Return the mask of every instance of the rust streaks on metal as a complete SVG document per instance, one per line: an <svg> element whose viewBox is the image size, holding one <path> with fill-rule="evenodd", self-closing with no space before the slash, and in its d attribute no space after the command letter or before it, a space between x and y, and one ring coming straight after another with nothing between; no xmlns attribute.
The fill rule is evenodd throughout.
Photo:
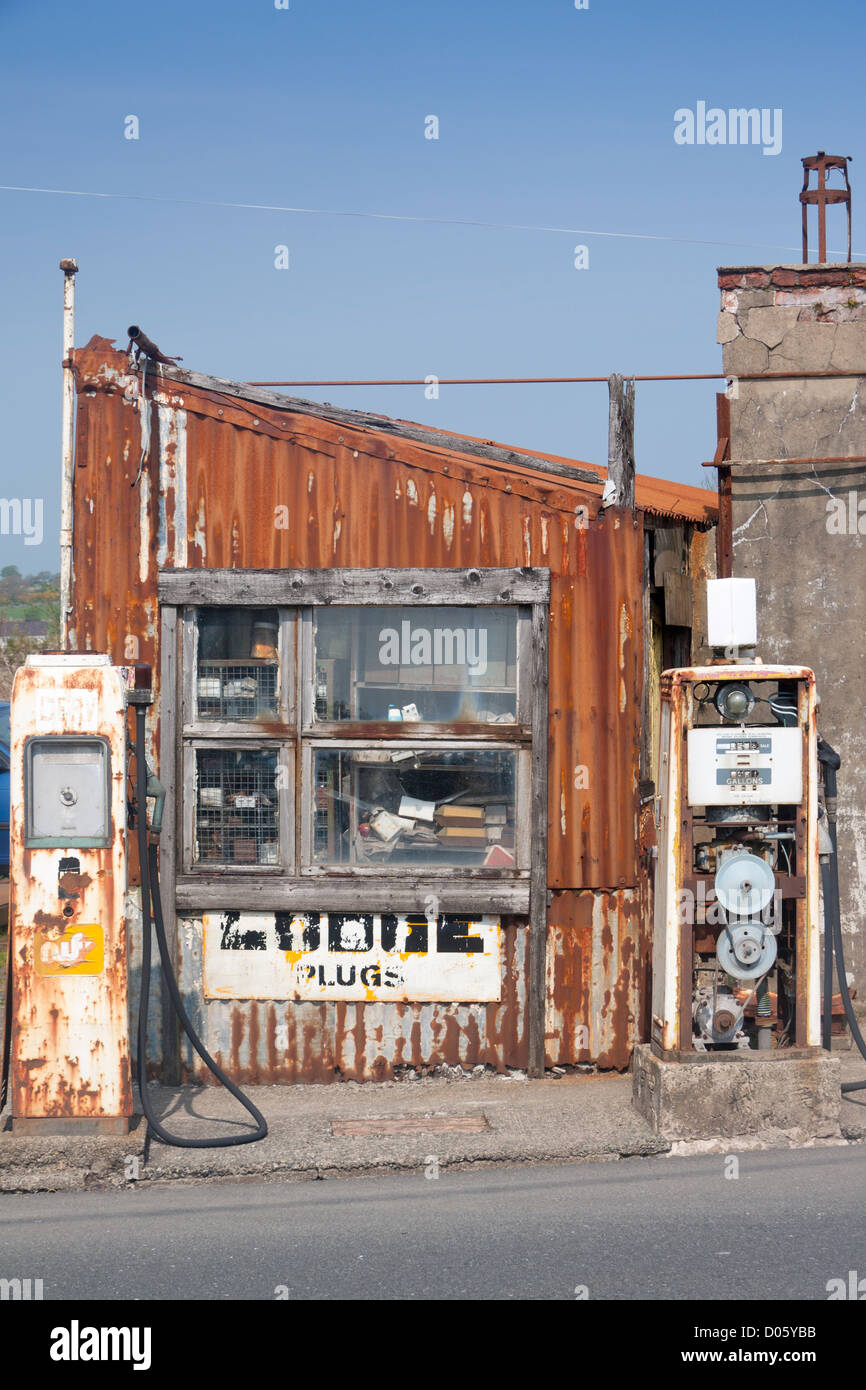
<svg viewBox="0 0 866 1390"><path fill-rule="evenodd" d="M636 921L646 870L639 860L637 775L643 670L643 518L646 511L675 516L703 528L716 520L713 499L702 490L637 478L637 513L599 506L606 469L595 484L450 449L364 416L364 426L262 404L154 375L145 386L152 395L153 441L139 484L132 488L141 452L140 379L130 372L126 358L98 340L74 354L79 397L75 520L74 626L80 647L107 652L118 665L141 660L159 671L157 580L159 557L194 568L281 569L532 566L550 569L548 884L554 895L549 938L556 970L550 1004L570 1042L551 1044L553 1060L570 1059L579 1019L590 1031L590 1055L602 1065L625 1066L638 1029L637 982L644 948ZM239 1079L254 1082L389 1078L402 1068L448 1064L526 1067L526 925L510 921L503 930L503 998L495 1005L200 1002L207 1045ZM159 700L151 732L158 751ZM189 1055L186 1072L199 1075L198 1061Z"/></svg>
<svg viewBox="0 0 866 1390"><path fill-rule="evenodd" d="M33 734L66 736L80 733L81 692L95 689L94 718L105 729L121 702L119 679L113 687L101 682L97 671L54 666L42 671L24 665L15 676L11 759L10 880L15 885L10 914L10 949L21 964L10 1005L12 1034L10 1092L12 1115L30 1118L128 1115L132 1108L128 1061L128 1028L126 974L105 963L126 958L127 939L122 904L127 881L121 824L126 743L115 717L108 739L112 771L111 817L114 830L110 847L87 849L89 872L59 874L60 850L26 847L24 808L24 741ZM92 923L104 939L97 969L81 974L45 967L39 943ZM45 1058L45 1069L33 1064Z"/></svg>
<svg viewBox="0 0 866 1390"><path fill-rule="evenodd" d="M234 1078L253 1085L286 1082L328 1083L340 1080L392 1080L408 1068L431 1069L442 1064L470 1068L480 1064L504 1072L510 1068L525 1069L528 1059L526 991L527 933L524 923L505 919L502 936L502 999L488 1004L305 1002L197 1001L195 1022L209 1050ZM213 1080L191 1048L184 1046L183 1078L208 1083Z"/></svg>
<svg viewBox="0 0 866 1390"><path fill-rule="evenodd" d="M643 893L629 890L615 893L555 893L549 914L548 943L548 1002L546 1028L546 1065L594 1062L601 1068L620 1069L626 1067L635 1042L640 1040L647 1018L648 1002L644 987L649 959L650 941Z"/></svg>

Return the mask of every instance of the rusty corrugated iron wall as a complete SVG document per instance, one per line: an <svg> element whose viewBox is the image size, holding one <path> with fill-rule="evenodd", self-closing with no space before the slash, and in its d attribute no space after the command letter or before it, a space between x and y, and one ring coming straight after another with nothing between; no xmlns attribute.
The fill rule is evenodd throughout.
<svg viewBox="0 0 866 1390"><path fill-rule="evenodd" d="M548 1062L591 1060L622 1068L640 1034L646 918L638 906L646 889L638 855L638 773L642 670L643 514L599 509L599 489L409 440L382 427L382 432L268 407L167 379L147 384L152 443L140 482L133 488L141 454L140 381L104 339L75 353L78 399L72 627L79 647L108 651L115 661L150 661L158 672L157 574L159 567L262 568L540 566L551 570L549 788L550 980ZM201 1001L200 925L190 918L179 936L186 996L197 1009L207 1045L243 1077L264 1081L390 1075L397 1066L476 1060L502 1067L525 1065L525 930L512 924L505 933L502 1002L496 1005L262 1004Z"/></svg>
<svg viewBox="0 0 866 1390"><path fill-rule="evenodd" d="M387 1080L402 1070L446 1063L468 1067L482 1064L501 1070L526 1067L528 1059L527 933L522 923L503 918L502 945L502 998L496 1003L381 1003L202 1000L202 935L200 919L187 918L181 931L181 985L194 1024L219 1062L233 1076L249 1083L326 1082L336 1080ZM189 1047L185 1051L184 1075L203 1081L210 1079Z"/></svg>

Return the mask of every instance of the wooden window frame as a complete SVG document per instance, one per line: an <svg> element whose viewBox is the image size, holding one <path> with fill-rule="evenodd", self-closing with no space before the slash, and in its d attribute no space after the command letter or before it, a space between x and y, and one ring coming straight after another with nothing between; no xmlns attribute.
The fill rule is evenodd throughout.
<svg viewBox="0 0 866 1390"><path fill-rule="evenodd" d="M550 571L536 568L471 568L467 569L287 570L160 570L161 652L160 690L161 774L168 787L163 858L167 906L181 912L244 909L248 911L322 910L323 899L333 911L356 908L361 882L365 899L381 910L412 911L433 900L441 913L477 910L530 917L534 936L546 930L547 873L548 629ZM249 726L185 721L183 685L193 692L195 642L183 610L201 607L274 607L296 613L294 658L296 663L295 689L305 691L308 674L303 610L321 605L418 607L445 606L529 608L529 621L522 626L518 661L522 699L529 699L529 721L511 726L480 726L456 737L447 725L395 724L388 741L496 744L529 751L529 781L520 808L532 830L525 867L510 874L488 870L396 872L373 872L346 867L310 872L295 862L293 875L286 866L225 866L189 869L182 850L180 790L184 787L184 749L205 740L228 746L257 741ZM303 723L303 705L292 713L296 723L285 728L285 741L295 740L298 755L293 839L297 842L304 745L320 740L333 745L361 741L361 731L348 739L345 724ZM192 799L188 788L184 806Z"/></svg>

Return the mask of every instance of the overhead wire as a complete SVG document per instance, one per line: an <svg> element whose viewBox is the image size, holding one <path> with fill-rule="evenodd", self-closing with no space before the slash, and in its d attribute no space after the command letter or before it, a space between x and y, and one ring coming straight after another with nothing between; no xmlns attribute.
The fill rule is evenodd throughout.
<svg viewBox="0 0 866 1390"><path fill-rule="evenodd" d="M703 238L680 237L662 234L611 231L542 224L522 224L480 219L440 217L348 209L339 209L253 203L228 200L199 199L137 193L121 193L0 184L0 191L109 200L138 201L176 205L259 211L296 215L355 218L382 221L580 236L749 249L762 249L800 253L802 248L773 243L749 242L745 243ZM866 253L851 253L861 259ZM842 254L833 250L832 255Z"/></svg>

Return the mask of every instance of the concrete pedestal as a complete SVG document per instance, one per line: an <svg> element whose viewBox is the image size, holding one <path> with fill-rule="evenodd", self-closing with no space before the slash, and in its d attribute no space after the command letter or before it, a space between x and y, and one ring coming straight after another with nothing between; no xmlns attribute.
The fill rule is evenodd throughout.
<svg viewBox="0 0 866 1390"><path fill-rule="evenodd" d="M17 1135L38 1136L71 1136L88 1137L100 1135L128 1135L135 1126L137 1117L119 1116L75 1117L13 1117L10 1122L10 1130Z"/></svg>
<svg viewBox="0 0 866 1390"><path fill-rule="evenodd" d="M841 1099L839 1058L819 1049L785 1050L774 1052L683 1054L683 1060L661 1060L647 1044L636 1047L633 1063L633 1104L655 1131L674 1141L752 1136L757 1139L783 1133L798 1141L838 1136Z"/></svg>

